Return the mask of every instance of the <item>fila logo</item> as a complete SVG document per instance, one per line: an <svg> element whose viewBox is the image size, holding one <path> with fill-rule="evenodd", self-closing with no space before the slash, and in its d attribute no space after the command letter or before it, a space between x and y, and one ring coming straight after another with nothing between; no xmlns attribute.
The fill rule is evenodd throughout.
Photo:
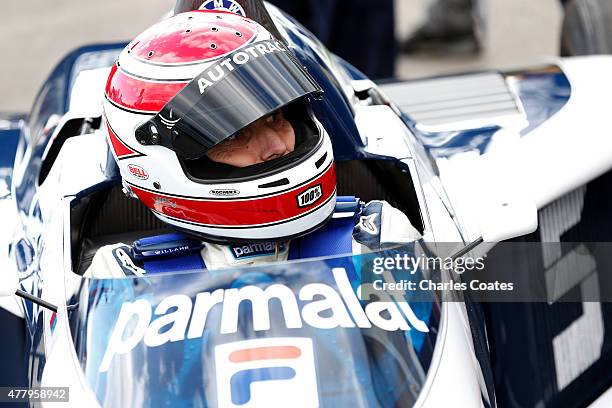
<svg viewBox="0 0 612 408"><path fill-rule="evenodd" d="M317 381L312 340L311 338L265 338L228 343L215 347L215 358L218 406L223 407L285 407L294 406L297 400L300 407L319 407Z"/></svg>
<svg viewBox="0 0 612 408"><path fill-rule="evenodd" d="M139 179L144 180L148 179L150 177L149 176L145 169L139 166L131 164L128 165L128 170L130 174Z"/></svg>
<svg viewBox="0 0 612 408"><path fill-rule="evenodd" d="M301 208L309 206L313 204L319 200L322 196L322 187L320 183L316 185L311 187L299 194L296 198L298 207Z"/></svg>

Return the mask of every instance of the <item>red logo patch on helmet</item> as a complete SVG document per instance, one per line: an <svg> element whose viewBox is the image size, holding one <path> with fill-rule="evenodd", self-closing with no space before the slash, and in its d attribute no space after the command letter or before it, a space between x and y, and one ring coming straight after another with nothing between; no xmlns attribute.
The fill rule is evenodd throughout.
<svg viewBox="0 0 612 408"><path fill-rule="evenodd" d="M149 176L145 169L139 166L131 164L129 164L128 167L130 174L139 179L144 180L148 179L150 177Z"/></svg>

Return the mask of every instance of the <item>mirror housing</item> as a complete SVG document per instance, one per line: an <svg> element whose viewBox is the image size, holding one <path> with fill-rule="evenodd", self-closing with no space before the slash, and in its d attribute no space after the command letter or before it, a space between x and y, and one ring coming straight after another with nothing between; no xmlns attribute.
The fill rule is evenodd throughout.
<svg viewBox="0 0 612 408"><path fill-rule="evenodd" d="M516 147L508 144L505 149L487 153L481 157L480 180L480 188L481 192L479 201L478 224L480 228L480 236L485 243L494 243L531 233L536 230L538 224L537 207L533 194L528 190L527 175L521 170L520 153Z"/></svg>
<svg viewBox="0 0 612 408"><path fill-rule="evenodd" d="M519 189L511 188L503 188L510 185L506 183L502 183L498 188L491 188L489 192L483 198L481 202L478 222L480 229L480 234L484 242L493 243L517 237L531 233L536 230L538 224L537 213L537 208L535 202L527 197L524 192Z"/></svg>
<svg viewBox="0 0 612 408"><path fill-rule="evenodd" d="M517 168L517 163L509 163L510 155L506 154L502 156L496 154L482 155L479 164L473 170L477 171L476 179L481 183L477 184L479 191L473 204L476 208L476 223L479 229L479 237L450 256L454 259L470 253L475 257L484 255L498 242L532 233L538 228L537 205L526 185L523 171Z"/></svg>
<svg viewBox="0 0 612 408"><path fill-rule="evenodd" d="M481 155L475 151L461 153L439 163L445 188L449 195L455 211L459 215L463 225L464 233L463 237L468 243L453 253L452 258L462 256L469 252L477 256L484 255L498 242L529 234L535 231L538 225L538 195L532 182L533 170L524 165L522 158L526 157L525 146L521 142L520 134L509 130L499 130L494 136L497 140L489 151Z"/></svg>

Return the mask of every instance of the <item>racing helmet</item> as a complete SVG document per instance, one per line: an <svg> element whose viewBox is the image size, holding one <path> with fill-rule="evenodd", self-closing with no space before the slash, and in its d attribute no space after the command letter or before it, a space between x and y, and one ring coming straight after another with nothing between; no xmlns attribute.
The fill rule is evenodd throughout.
<svg viewBox="0 0 612 408"><path fill-rule="evenodd" d="M108 77L105 93L103 118L110 148L119 168L124 186L128 194L139 199L161 220L185 232L215 242L233 242L263 240L285 240L305 234L323 225L333 212L336 199L336 185L332 147L329 136L310 108L311 100L321 97L322 90L286 46L255 21L230 12L196 10L178 14L154 25L135 38L120 54ZM287 154L244 167L238 167L213 161L206 155L211 149L230 138L234 138L250 125L280 110L295 132L295 148Z"/></svg>

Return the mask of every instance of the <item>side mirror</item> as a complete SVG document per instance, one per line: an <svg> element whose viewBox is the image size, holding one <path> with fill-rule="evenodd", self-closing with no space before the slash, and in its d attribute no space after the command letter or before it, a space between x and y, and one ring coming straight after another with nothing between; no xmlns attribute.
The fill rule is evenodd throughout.
<svg viewBox="0 0 612 408"><path fill-rule="evenodd" d="M19 281L17 273L14 268L8 267L6 265L2 268L0 268L0 297L12 296L16 295L24 299L37 304L54 312L57 312L57 307L54 305L32 295L20 289L19 288Z"/></svg>
<svg viewBox="0 0 612 408"><path fill-rule="evenodd" d="M536 230L538 224L536 203L522 187L520 181L513 175L498 171L484 174L485 182L482 186L484 193L481 197L478 221L480 228L480 236L484 242L494 243L528 234Z"/></svg>
<svg viewBox="0 0 612 408"><path fill-rule="evenodd" d="M488 249L482 248L477 252L487 252L495 243L531 233L536 230L538 224L537 207L534 194L529 190L528 175L521 169L520 152L516 144L509 143L503 148L480 156L477 165L471 169L478 174L473 175L477 182L473 185L479 190L473 192L475 199L473 203L479 230L479 237L451 256L458 257L463 255L484 243Z"/></svg>
<svg viewBox="0 0 612 408"><path fill-rule="evenodd" d="M481 156L479 165L480 181L480 213L478 219L480 234L484 242L497 242L531 233L537 228L537 208L534 194L529 189L528 177L521 162L522 153L517 138L507 138L510 140L502 146Z"/></svg>

